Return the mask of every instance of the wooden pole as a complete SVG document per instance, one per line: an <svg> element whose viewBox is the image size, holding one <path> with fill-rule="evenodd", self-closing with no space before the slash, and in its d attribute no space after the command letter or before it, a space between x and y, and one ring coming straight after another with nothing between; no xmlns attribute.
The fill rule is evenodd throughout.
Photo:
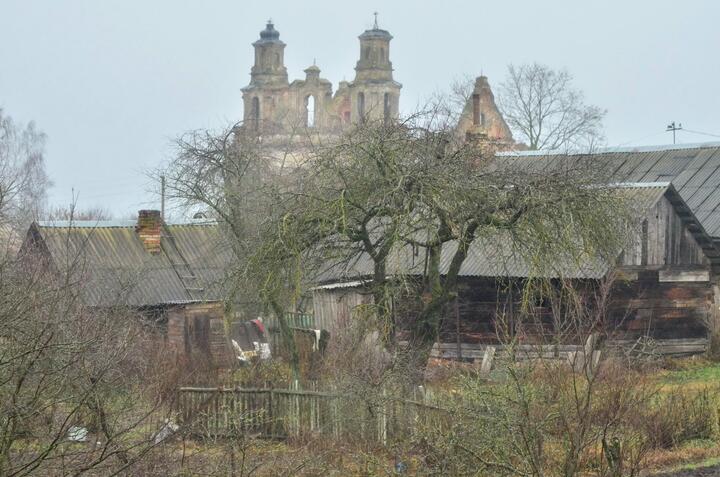
<svg viewBox="0 0 720 477"><path fill-rule="evenodd" d="M459 297L456 297L454 301L454 309L456 321L456 336L457 356L458 360L462 360L463 356L462 355L462 350L460 334L460 324L459 301Z"/></svg>

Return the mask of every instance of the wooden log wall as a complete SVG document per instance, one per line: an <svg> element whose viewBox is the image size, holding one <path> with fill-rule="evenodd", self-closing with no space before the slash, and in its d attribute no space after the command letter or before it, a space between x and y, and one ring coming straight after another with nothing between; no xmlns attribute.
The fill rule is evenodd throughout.
<svg viewBox="0 0 720 477"><path fill-rule="evenodd" d="M708 322L712 316L714 293L706 269L695 272L671 273L672 269L653 270L635 269L631 280L618 280L614 285L611 295L611 303L601 331L613 339L632 340L645 336L658 340L683 339L695 340L706 338ZM522 282L495 281L491 279L463 278L458 303L447 306L439 341L448 345L454 343L458 355L458 344L499 344L498 336L515 336L525 343L554 343L553 311L547 303L538 303L530 312L530 316L520 317L521 305L519 299ZM578 282L577 287L592 286L591 282ZM580 344L567 337L565 344ZM683 281L662 281L669 278ZM404 317L405 323L410 322L411 318Z"/></svg>
<svg viewBox="0 0 720 477"><path fill-rule="evenodd" d="M644 270L637 272L637 279L616 283L613 291L611 308L607 326L609 333L619 339L635 339L641 336L647 336L657 339L694 339L707 337L707 323L711 315L714 296L711 283L702 281L662 282L658 279L663 271Z"/></svg>

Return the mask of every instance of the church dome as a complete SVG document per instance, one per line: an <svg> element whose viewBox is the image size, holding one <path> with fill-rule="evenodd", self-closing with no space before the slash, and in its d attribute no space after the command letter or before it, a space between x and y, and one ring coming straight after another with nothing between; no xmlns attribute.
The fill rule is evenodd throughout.
<svg viewBox="0 0 720 477"><path fill-rule="evenodd" d="M389 41L393 38L391 34L387 31L379 28L377 18L378 14L376 11L373 16L375 16L373 28L365 31L358 38L362 40L379 39Z"/></svg>
<svg viewBox="0 0 720 477"><path fill-rule="evenodd" d="M362 33L359 37L361 40L372 39L381 39L389 41L393 38L391 34L386 30L381 29L377 28L373 28Z"/></svg>
<svg viewBox="0 0 720 477"><path fill-rule="evenodd" d="M265 29L260 32L260 37L261 41L265 41L270 42L275 41L279 41L279 31L276 30L272 21L268 21Z"/></svg>

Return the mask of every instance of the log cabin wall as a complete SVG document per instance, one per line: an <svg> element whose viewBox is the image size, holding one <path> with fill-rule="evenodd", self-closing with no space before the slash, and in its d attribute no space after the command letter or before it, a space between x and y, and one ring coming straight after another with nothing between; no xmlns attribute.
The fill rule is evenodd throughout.
<svg viewBox="0 0 720 477"><path fill-rule="evenodd" d="M636 272L632 280L619 280L613 288L612 303L607 322L607 331L613 337L619 339L636 339L641 336L649 336L655 339L671 339L704 338L707 333L707 322L711 316L714 297L713 287L709 280L703 281L683 281L703 278L706 272L700 271L694 272L674 273L678 281L662 281L673 276L665 270L648 270Z"/></svg>
<svg viewBox="0 0 720 477"><path fill-rule="evenodd" d="M712 315L714 296L712 284L708 281L684 281L704 278L704 271L672 275L665 270L635 271L632 280L619 279L613 284L608 309L601 329L596 329L613 339L627 340L647 336L660 340L705 338L707 334L707 324ZM461 282L458 301L447 307L440 335L440 343L496 344L509 338L517 338L521 343L554 342L556 312L546 300L541 300L523 311L521 300L522 280L499 280L484 278L464 278ZM591 291L598 283L591 280L579 280L574 283L575 288ZM580 344L585 338L568 333L562 337L569 344ZM412 317L402 317L405 324L411 323ZM679 281L661 281L672 279Z"/></svg>
<svg viewBox="0 0 720 477"><path fill-rule="evenodd" d="M503 336L506 326L513 330L517 313L520 307L519 298L520 283L513 281L492 278L468 277L460 280L457 300L446 308L440 335L440 341L454 342L458 341L466 343L498 343L498 335Z"/></svg>

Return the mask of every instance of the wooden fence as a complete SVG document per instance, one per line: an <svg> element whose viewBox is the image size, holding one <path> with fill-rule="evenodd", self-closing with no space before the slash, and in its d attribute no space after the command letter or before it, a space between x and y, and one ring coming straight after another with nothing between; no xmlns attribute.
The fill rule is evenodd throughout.
<svg viewBox="0 0 720 477"><path fill-rule="evenodd" d="M448 412L436 406L417 401L374 394L372 400L355 396L313 391L270 389L214 388L184 387L179 389L178 409L184 428L191 433L207 437L247 435L275 438L297 437L309 434L318 434L333 437L348 437L386 444L404 436L408 430L419 425L444 426L449 422Z"/></svg>

